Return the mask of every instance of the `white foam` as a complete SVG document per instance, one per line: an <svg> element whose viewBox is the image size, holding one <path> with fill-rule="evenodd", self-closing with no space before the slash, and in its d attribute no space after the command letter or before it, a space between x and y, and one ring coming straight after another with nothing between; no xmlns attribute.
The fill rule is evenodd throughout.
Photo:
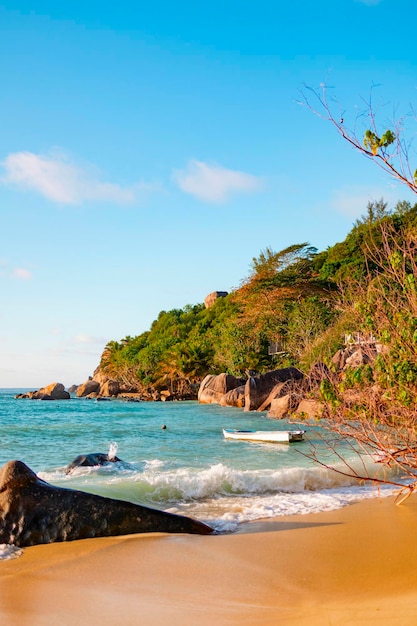
<svg viewBox="0 0 417 626"><path fill-rule="evenodd" d="M161 460L157 459L153 459L151 460L145 460L143 461L145 469L148 470L157 469L162 468L165 464L165 462Z"/></svg>
<svg viewBox="0 0 417 626"><path fill-rule="evenodd" d="M115 458L117 454L118 446L117 442L111 442L109 448L108 455L108 459L110 460Z"/></svg>
<svg viewBox="0 0 417 626"><path fill-rule="evenodd" d="M8 560L20 557L23 553L23 550L13 545L7 544L0 544L0 560Z"/></svg>
<svg viewBox="0 0 417 626"><path fill-rule="evenodd" d="M389 486L379 489L372 486L366 487L348 487L318 492L282 493L248 498L243 497L239 498L233 497L209 500L170 508L169 511L173 513L184 514L201 520L213 527L218 532L234 532L240 524L263 519L292 515L301 515L329 511L341 508L355 501L378 497L386 497L393 494L396 490Z"/></svg>

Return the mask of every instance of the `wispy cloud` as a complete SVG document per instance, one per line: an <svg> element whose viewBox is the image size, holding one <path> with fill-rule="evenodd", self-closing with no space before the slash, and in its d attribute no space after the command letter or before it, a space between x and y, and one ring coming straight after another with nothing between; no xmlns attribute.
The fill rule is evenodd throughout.
<svg viewBox="0 0 417 626"><path fill-rule="evenodd" d="M21 280L31 280L33 275L29 269L22 267L15 267L6 259L0 259L0 277L6 277Z"/></svg>
<svg viewBox="0 0 417 626"><path fill-rule="evenodd" d="M51 334L58 338L58 344L50 347L47 352L55 358L80 357L89 357L94 356L98 364L102 353L107 341L105 337L94 336L86 333L80 333L70 336L62 329L55 328L50 331Z"/></svg>
<svg viewBox="0 0 417 626"><path fill-rule="evenodd" d="M205 202L212 203L222 203L226 202L230 195L237 193L250 193L259 190L262 186L262 182L260 178L243 172L224 168L219 165L215 164L210 165L201 161L190 160L185 170L174 170L173 175L173 179L180 189L186 193L190 194Z"/></svg>
<svg viewBox="0 0 417 626"><path fill-rule="evenodd" d="M24 268L14 268L12 272L13 277L23 280L30 280L32 277L32 273L28 270Z"/></svg>
<svg viewBox="0 0 417 626"><path fill-rule="evenodd" d="M135 202L141 193L149 190L153 187L144 183L137 183L131 186L125 187L115 183L105 182L100 180L93 168L84 169L74 163L62 152L54 152L50 154L37 154L30 152L16 152L8 155L1 164L4 169L4 174L1 179L1 183L15 186L21 189L36 191L48 199L58 203L73 205L88 201L100 201L125 204Z"/></svg>
<svg viewBox="0 0 417 626"><path fill-rule="evenodd" d="M383 189L381 194L381 188L371 188L359 186L347 186L335 192L331 200L331 206L340 213L352 218L358 218L365 214L369 202L379 201L382 195L384 201L390 205L395 204L398 199L394 190Z"/></svg>
<svg viewBox="0 0 417 626"><path fill-rule="evenodd" d="M97 345L104 346L106 342L104 338L102 337L95 337L85 333L80 333L76 335L75 334L74 341L76 344L82 344Z"/></svg>

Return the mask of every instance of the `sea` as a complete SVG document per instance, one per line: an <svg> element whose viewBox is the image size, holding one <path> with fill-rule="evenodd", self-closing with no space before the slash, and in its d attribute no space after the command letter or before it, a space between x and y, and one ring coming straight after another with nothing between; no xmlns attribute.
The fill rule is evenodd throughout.
<svg viewBox="0 0 417 626"><path fill-rule="evenodd" d="M24 389L0 389L0 467L10 460L21 460L44 480L56 486L80 490L189 516L209 524L219 533L237 532L248 522L286 515L313 513L337 509L357 500L392 495L392 487L360 483L328 467L345 470L344 459L351 464L362 463L349 445L336 439L316 423L296 423L268 418L266 412L246 412L238 408L201 404L193 401L179 402L134 402L115 399L104 401L73 397L68 400L45 401L14 398ZM222 428L268 430L305 429L304 441L288 444L272 444L225 440ZM93 467L80 467L67 475L66 468L76 456L95 452L116 453L122 462ZM376 476L381 467L370 456L366 463ZM314 452L321 464L312 458Z"/></svg>

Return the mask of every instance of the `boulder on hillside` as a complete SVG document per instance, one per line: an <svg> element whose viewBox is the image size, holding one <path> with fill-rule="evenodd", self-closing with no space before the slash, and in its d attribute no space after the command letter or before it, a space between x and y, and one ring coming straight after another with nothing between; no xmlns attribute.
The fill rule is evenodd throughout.
<svg viewBox="0 0 417 626"><path fill-rule="evenodd" d="M373 362L378 354L387 350L386 346L380 344L371 343L373 344L365 344L361 345L357 344L347 346L344 348L337 351L332 358L332 362L338 371L342 371L348 367L358 367L365 364Z"/></svg>
<svg viewBox="0 0 417 626"><path fill-rule="evenodd" d="M218 375L207 375L202 382L199 389L197 398L200 403L204 404L208 404L212 403L226 405L226 395L231 391L241 386L246 382L242 379L238 379L230 374L222 373Z"/></svg>
<svg viewBox="0 0 417 626"><path fill-rule="evenodd" d="M0 469L0 543L12 544L20 547L88 538L123 535L134 533L156 532L179 533L210 534L214 531L205 524L187 517L156 510L128 502L100 496L76 490L56 487L38 478L34 472L22 462L15 460L7 463Z"/></svg>
<svg viewBox="0 0 417 626"><path fill-rule="evenodd" d="M355 368L368 363L372 362L375 358L377 354L376 349L372 352L368 349L364 350L363 348L358 348L346 359L344 369L351 367Z"/></svg>
<svg viewBox="0 0 417 626"><path fill-rule="evenodd" d="M209 308L214 305L214 304L218 298L225 297L229 294L225 291L215 291L209 294L208 294L204 300L205 308Z"/></svg>
<svg viewBox="0 0 417 626"><path fill-rule="evenodd" d="M320 419L324 416L325 412L325 407L323 403L317 400L308 398L303 398L299 404L294 414L299 418L301 417L305 419Z"/></svg>
<svg viewBox="0 0 417 626"><path fill-rule="evenodd" d="M264 402L277 384L288 381L303 381L304 375L301 371L294 367L271 371L256 377L250 377L247 381L245 387L245 402L244 411L251 411L257 410Z"/></svg>
<svg viewBox="0 0 417 626"><path fill-rule="evenodd" d="M339 349L333 356L331 360L335 367L338 371L343 369L346 363L346 359L350 356L351 352L347 349Z"/></svg>
<svg viewBox="0 0 417 626"><path fill-rule="evenodd" d="M37 400L55 400L70 399L70 393L66 391L63 384L54 382L36 391L33 391L17 395L16 398L25 398Z"/></svg>

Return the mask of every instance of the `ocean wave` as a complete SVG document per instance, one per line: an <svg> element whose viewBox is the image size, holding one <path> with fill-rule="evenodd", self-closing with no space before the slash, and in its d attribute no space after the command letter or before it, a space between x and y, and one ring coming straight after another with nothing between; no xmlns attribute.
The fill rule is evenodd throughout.
<svg viewBox="0 0 417 626"><path fill-rule="evenodd" d="M223 463L218 463L203 469L191 467L173 468L168 464L155 459L133 464L129 468L115 463L97 468L79 468L70 475L63 474L62 468L54 471L41 473L40 477L56 485L89 491L110 497L124 499L143 504L151 503L163 506L231 496L242 496L249 497L269 494L316 493L336 488L351 486L357 484L357 479L346 476L333 470L316 465L308 467L302 466L271 469L252 469L244 470L231 467ZM380 467L375 464L375 472L380 471Z"/></svg>
<svg viewBox="0 0 417 626"><path fill-rule="evenodd" d="M234 532L240 524L257 520L288 515L299 515L337 509L359 499L391 495L396 489L388 485L381 485L377 488L372 484L363 485L356 479L345 476L333 470L319 466L247 470L233 468L223 463L218 463L204 469L190 467L172 468L170 464L156 459L143 462L130 470L116 464L98 468L80 468L72 475L66 476L61 469L50 473L43 473L42 478L58 486L64 486L189 516L205 522L219 532ZM371 467L380 472L380 466L370 461Z"/></svg>
<svg viewBox="0 0 417 626"><path fill-rule="evenodd" d="M233 497L217 499L212 499L196 503L190 503L168 508L169 512L185 515L204 521L220 533L235 532L241 524L283 516L312 514L339 509L359 500L389 496L396 492L395 488L388 485L378 488L372 485L360 486L355 486L335 488L319 492L278 493L251 497Z"/></svg>

